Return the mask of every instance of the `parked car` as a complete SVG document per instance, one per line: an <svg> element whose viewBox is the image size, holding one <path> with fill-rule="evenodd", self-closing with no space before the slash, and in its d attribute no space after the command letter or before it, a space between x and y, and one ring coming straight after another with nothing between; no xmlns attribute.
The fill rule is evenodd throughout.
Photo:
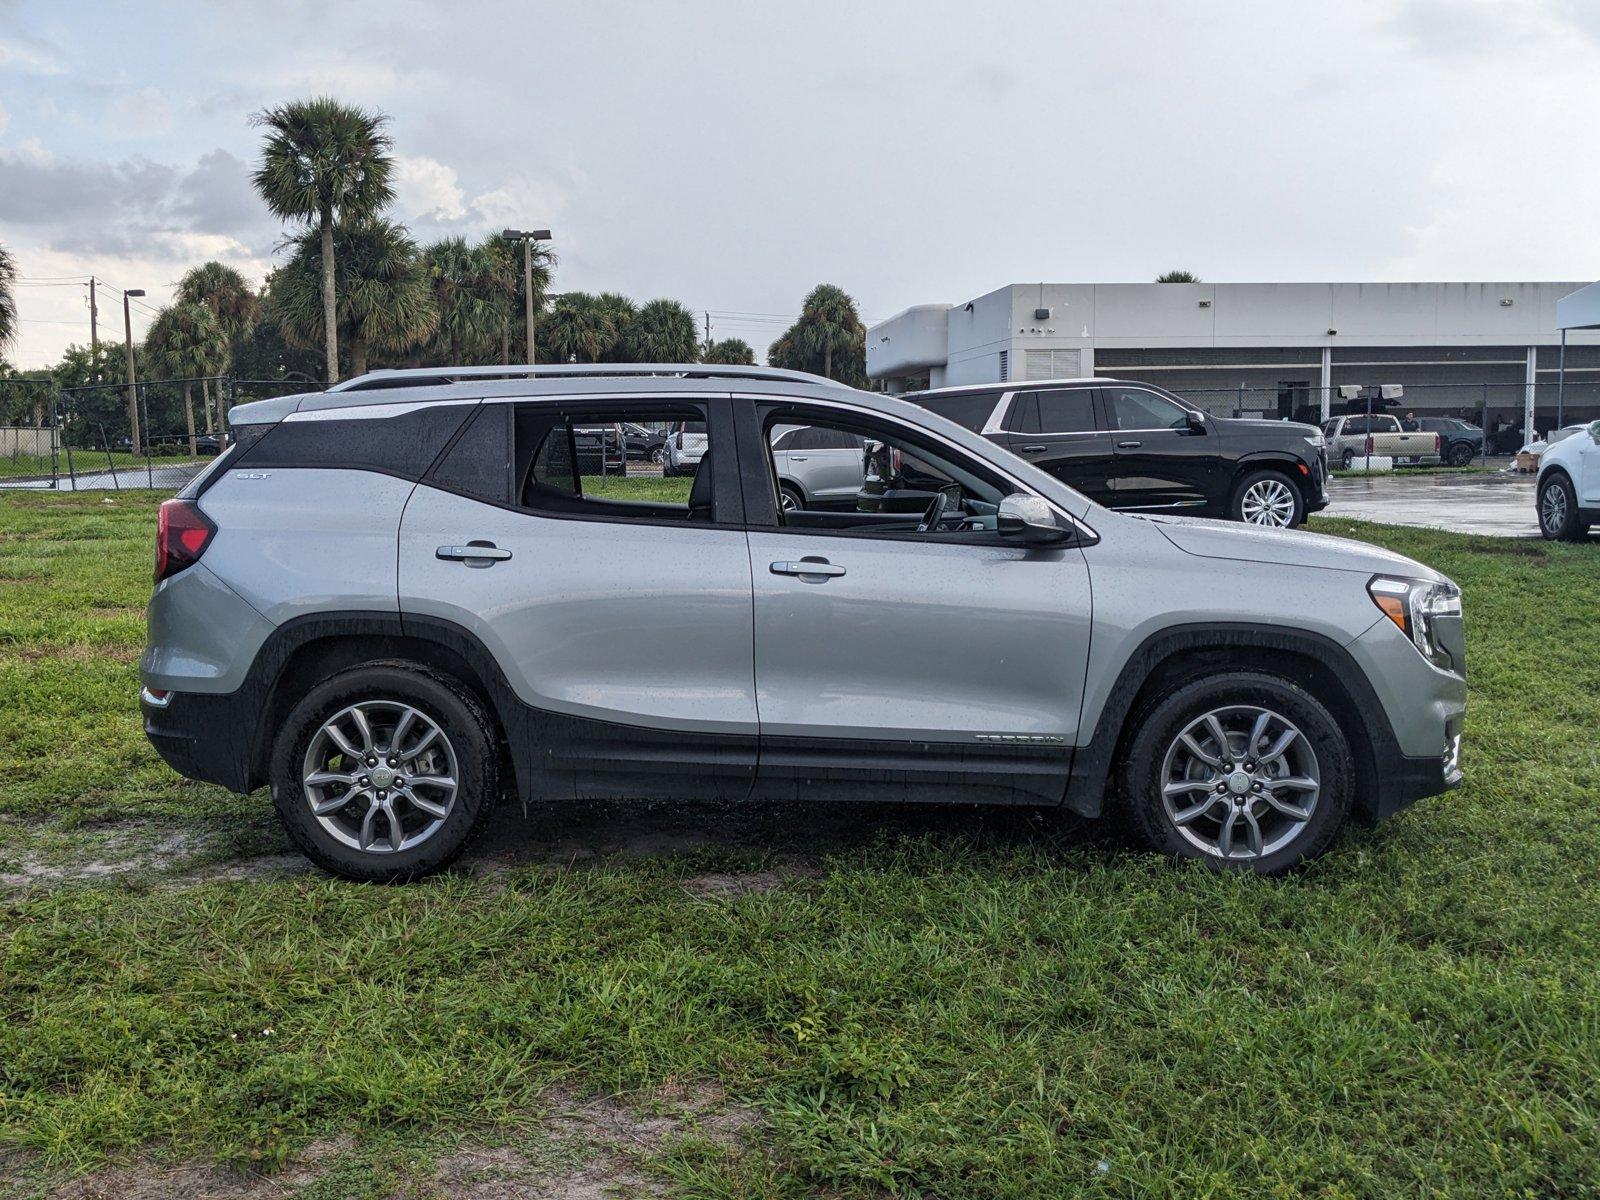
<svg viewBox="0 0 1600 1200"><path fill-rule="evenodd" d="M673 426L666 440L662 474L667 477L676 477L695 472L707 447L707 435L704 421L679 421Z"/></svg>
<svg viewBox="0 0 1600 1200"><path fill-rule="evenodd" d="M1441 461L1441 435L1434 432L1408 431L1402 429L1399 419L1391 414L1375 413L1369 416L1365 414L1335 416L1324 422L1322 429L1329 459L1344 469L1350 469L1356 459L1371 456L1388 456L1395 466L1436 465Z"/></svg>
<svg viewBox="0 0 1600 1200"><path fill-rule="evenodd" d="M618 423L573 427L573 444L576 452L580 475L624 474L625 470L624 431Z"/></svg>
<svg viewBox="0 0 1600 1200"><path fill-rule="evenodd" d="M1541 533L1546 539L1581 540L1587 537L1593 524L1600 521L1600 420L1570 432L1556 441L1554 434L1539 459L1536 503Z"/></svg>
<svg viewBox="0 0 1600 1200"><path fill-rule="evenodd" d="M1441 459L1446 465L1458 467L1469 465L1473 459L1484 453L1485 436L1481 428L1459 418L1447 417L1423 417L1415 419L1420 431L1436 433L1441 441L1440 451Z"/></svg>
<svg viewBox="0 0 1600 1200"><path fill-rule="evenodd" d="M1308 513L1325 508L1327 467L1321 434L1315 427L1290 422L1212 417L1177 396L1153 385L1103 378L1080 379L937 389L908 395L908 399L991 439L1102 505L1125 511L1179 512L1282 527L1300 525Z"/></svg>
<svg viewBox="0 0 1600 1200"><path fill-rule="evenodd" d="M649 462L659 464L664 461L667 436L666 432L657 432L629 422L622 427L627 459L631 461Z"/></svg>
<svg viewBox="0 0 1600 1200"><path fill-rule="evenodd" d="M785 510L836 507L857 507L865 476L865 438L840 430L816 427L777 426L770 433L781 504Z"/></svg>
<svg viewBox="0 0 1600 1200"><path fill-rule="evenodd" d="M1091 817L1113 812L1154 849L1219 867L1278 873L1326 849L1352 813L1372 820L1457 784L1466 689L1460 591L1442 574L1384 549L1338 538L1108 510L970 430L910 403L771 368L684 366L682 376L613 366L397 372L234 408L236 444L160 510L141 703L147 737L178 772L243 793L267 784L288 835L320 866L355 879L406 880L446 865L483 829L498 801L642 797L714 800L985 802L1041 805ZM768 438L780 424L845 430L943 482L921 513L783 509ZM615 421L698 425L705 447L683 504L590 495L568 449L572 427Z"/></svg>

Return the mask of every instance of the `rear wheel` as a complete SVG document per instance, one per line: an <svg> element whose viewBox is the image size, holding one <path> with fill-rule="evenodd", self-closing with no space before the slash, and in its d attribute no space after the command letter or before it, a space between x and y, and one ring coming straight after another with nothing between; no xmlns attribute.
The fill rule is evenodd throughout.
<svg viewBox="0 0 1600 1200"><path fill-rule="evenodd" d="M342 671L309 691L291 710L276 740L270 779L274 805L291 839L316 864L348 879L379 882L401 882L436 871L455 859L483 827L499 793L499 763L492 723L480 704L453 681L408 662L379 662Z"/></svg>
<svg viewBox="0 0 1600 1200"><path fill-rule="evenodd" d="M1541 535L1548 540L1581 540L1588 533L1588 526L1581 518L1576 495L1569 478L1563 473L1555 470L1540 483L1538 495L1538 512Z"/></svg>
<svg viewBox="0 0 1600 1200"><path fill-rule="evenodd" d="M1269 674L1232 672L1191 682L1138 714L1120 771L1119 794L1133 829L1153 848L1172 857L1200 860L1214 867L1276 875L1323 852L1347 818L1352 800L1354 769L1349 742L1326 707L1298 685Z"/></svg>
<svg viewBox="0 0 1600 1200"><path fill-rule="evenodd" d="M1235 487L1229 512L1233 519L1257 525L1291 529L1304 521L1304 502L1299 490L1289 478L1280 472L1271 470L1259 470L1246 475Z"/></svg>
<svg viewBox="0 0 1600 1200"><path fill-rule="evenodd" d="M1342 453L1340 459L1340 463L1341 469L1348 470L1352 468L1355 457L1353 449L1346 448Z"/></svg>
<svg viewBox="0 0 1600 1200"><path fill-rule="evenodd" d="M785 513L804 508L804 499L798 488L788 482L784 482L779 484L779 498L781 510Z"/></svg>
<svg viewBox="0 0 1600 1200"><path fill-rule="evenodd" d="M1469 443L1462 442L1451 445L1447 450L1445 456L1445 461L1448 466L1461 467L1468 465L1475 456L1474 447Z"/></svg>

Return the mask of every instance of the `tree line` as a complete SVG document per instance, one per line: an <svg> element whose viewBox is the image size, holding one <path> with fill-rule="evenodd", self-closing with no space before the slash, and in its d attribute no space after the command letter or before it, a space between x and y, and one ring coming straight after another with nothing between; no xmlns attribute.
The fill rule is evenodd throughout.
<svg viewBox="0 0 1600 1200"><path fill-rule="evenodd" d="M394 161L385 115L320 96L271 108L250 118L264 133L254 184L268 210L291 224L278 248L280 260L259 289L225 263L210 261L187 271L135 350L140 379L187 381L148 389L149 424L192 438L223 427L226 401L213 384L219 376L320 385L380 367L567 362L689 362L755 364L755 349L737 337L707 343L688 307L668 297L639 303L619 293L553 292L550 284L558 260L548 246L535 243L532 276L534 323L529 346L522 243L495 233L476 241L456 236L422 246L392 217ZM823 283L806 296L799 318L767 349L767 363L865 386L865 330L854 302L841 288ZM106 384L107 397L78 396L103 425L115 424L118 400L109 392L125 378L124 348L102 341L97 350L73 344L47 374L62 389ZM15 263L0 245L0 376L17 374L4 366L3 354L16 335ZM0 398L0 423L29 419L17 400Z"/></svg>

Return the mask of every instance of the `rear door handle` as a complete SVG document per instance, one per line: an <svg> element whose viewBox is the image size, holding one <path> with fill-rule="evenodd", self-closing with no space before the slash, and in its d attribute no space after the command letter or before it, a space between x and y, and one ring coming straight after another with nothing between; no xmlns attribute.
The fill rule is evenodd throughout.
<svg viewBox="0 0 1600 1200"><path fill-rule="evenodd" d="M1024 452L1033 453L1038 453L1043 452L1048 449L1048 446L1043 444L1031 444L1020 447Z"/></svg>
<svg viewBox="0 0 1600 1200"><path fill-rule="evenodd" d="M1133 440L1129 441L1121 441L1116 444L1118 449L1131 449L1140 448L1142 445L1142 441Z"/></svg>
<svg viewBox="0 0 1600 1200"><path fill-rule="evenodd" d="M496 547L487 541L475 541L462 545L442 545L436 548L436 559L445 560L464 561L470 566L485 567L492 565L496 561L507 560L512 557L512 551Z"/></svg>
<svg viewBox="0 0 1600 1200"><path fill-rule="evenodd" d="M770 573L784 575L836 577L846 575L846 568L841 565L832 564L821 558L807 558L799 561L778 561L770 564Z"/></svg>

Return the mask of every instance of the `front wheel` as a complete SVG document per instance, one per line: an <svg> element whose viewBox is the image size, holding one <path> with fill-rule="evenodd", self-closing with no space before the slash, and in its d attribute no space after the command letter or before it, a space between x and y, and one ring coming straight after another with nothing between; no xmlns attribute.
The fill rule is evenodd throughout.
<svg viewBox="0 0 1600 1200"><path fill-rule="evenodd" d="M1577 541L1583 539L1588 531L1588 526L1581 518L1576 495L1569 478L1563 473L1553 472L1540 483L1538 494L1538 514L1541 535L1547 540Z"/></svg>
<svg viewBox="0 0 1600 1200"><path fill-rule="evenodd" d="M314 863L345 878L373 882L401 882L434 872L454 860L483 828L499 793L499 760L491 720L477 701L455 682L415 664L385 661L344 670L311 689L291 710L278 734L273 755L271 789L275 807L291 839Z"/></svg>
<svg viewBox="0 0 1600 1200"><path fill-rule="evenodd" d="M1236 485L1230 507L1230 516L1235 520L1268 527L1293 528L1304 520L1304 501L1299 490L1288 477L1276 471L1264 470L1250 473Z"/></svg>
<svg viewBox="0 0 1600 1200"><path fill-rule="evenodd" d="M1262 673L1238 671L1193 681L1138 715L1120 772L1119 798L1135 831L1153 848L1175 858L1200 860L1214 867L1277 875L1323 852L1346 820L1352 803L1354 768L1350 744L1332 715L1313 695L1288 680Z"/></svg>

